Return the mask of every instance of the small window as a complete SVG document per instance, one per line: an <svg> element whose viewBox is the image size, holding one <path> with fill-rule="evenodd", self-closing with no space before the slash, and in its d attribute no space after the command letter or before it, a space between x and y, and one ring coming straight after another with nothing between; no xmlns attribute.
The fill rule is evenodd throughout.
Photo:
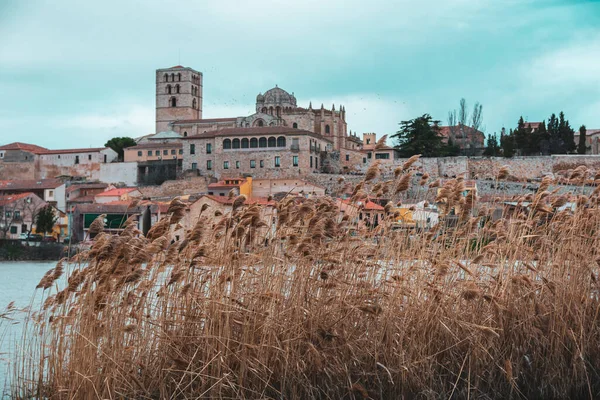
<svg viewBox="0 0 600 400"><path fill-rule="evenodd" d="M182 155L183 153L183 149L179 149L178 154Z"/></svg>
<svg viewBox="0 0 600 400"><path fill-rule="evenodd" d="M345 159L346 157L346 161L350 161L350 157L349 154L346 154Z"/></svg>
<svg viewBox="0 0 600 400"><path fill-rule="evenodd" d="M227 139L223 140L223 149L231 149L231 141L230 139Z"/></svg>
<svg viewBox="0 0 600 400"><path fill-rule="evenodd" d="M20 212L21 211L17 210L15 212L14 210L14 215L15 219L20 219L21 215L20 216Z"/></svg>
<svg viewBox="0 0 600 400"><path fill-rule="evenodd" d="M294 122L293 124L293 128L296 129L298 128L298 124Z"/></svg>
<svg viewBox="0 0 600 400"><path fill-rule="evenodd" d="M370 159L372 158L372 153L367 153L367 158Z"/></svg>
<svg viewBox="0 0 600 400"><path fill-rule="evenodd" d="M75 156L75 164L79 164L79 156L77 156L79 155Z"/></svg>
<svg viewBox="0 0 600 400"><path fill-rule="evenodd" d="M236 166L236 169L240 169L240 161L236 161L236 165L235 163Z"/></svg>
<svg viewBox="0 0 600 400"><path fill-rule="evenodd" d="M9 218L12 216L12 212L10 211L6 211L5 214L6 217Z"/></svg>
<svg viewBox="0 0 600 400"><path fill-rule="evenodd" d="M250 160L250 168L255 168L256 166L256 161L254 160Z"/></svg>
<svg viewBox="0 0 600 400"><path fill-rule="evenodd" d="M150 150L146 152L148 153L147 154L148 156L152 156L152 151Z"/></svg>
<svg viewBox="0 0 600 400"><path fill-rule="evenodd" d="M370 140L372 139L368 138L366 140L366 144L369 145L370 144Z"/></svg>
<svg viewBox="0 0 600 400"><path fill-rule="evenodd" d="M263 168L264 166L264 160L260 160L260 168Z"/></svg>
<svg viewBox="0 0 600 400"><path fill-rule="evenodd" d="M159 156L160 154L160 150L156 150L155 152L155 156Z"/></svg>
<svg viewBox="0 0 600 400"><path fill-rule="evenodd" d="M167 85L166 90L167 94L172 94L172 89L171 85Z"/></svg>
<svg viewBox="0 0 600 400"><path fill-rule="evenodd" d="M313 168L313 156L310 156L310 168Z"/></svg>
<svg viewBox="0 0 600 400"><path fill-rule="evenodd" d="M53 190L49 190L49 197L53 197L54 195L54 191Z"/></svg>
<svg viewBox="0 0 600 400"><path fill-rule="evenodd" d="M376 153L375 156L376 159L389 159L390 157L389 153Z"/></svg>
<svg viewBox="0 0 600 400"><path fill-rule="evenodd" d="M229 169L229 161L224 161L223 166L224 169Z"/></svg>
<svg viewBox="0 0 600 400"><path fill-rule="evenodd" d="M280 167L280 156L275 156L274 162L274 166L276 167Z"/></svg>
<svg viewBox="0 0 600 400"><path fill-rule="evenodd" d="M11 226L10 229L10 233L13 234L17 234L17 227L15 226Z"/></svg>
<svg viewBox="0 0 600 400"><path fill-rule="evenodd" d="M206 146L206 152L207 154L211 154L212 152L212 144L208 143Z"/></svg>
<svg viewBox="0 0 600 400"><path fill-rule="evenodd" d="M164 74L164 81L167 82L168 82L168 74Z"/></svg>
<svg viewBox="0 0 600 400"><path fill-rule="evenodd" d="M172 98L171 99L171 107L176 107L177 105L177 101L175 97L174 97Z"/></svg>
<svg viewBox="0 0 600 400"><path fill-rule="evenodd" d="M175 77L174 73L171 73L171 81L175 82L173 81L175 81Z"/></svg>
<svg viewBox="0 0 600 400"><path fill-rule="evenodd" d="M195 162L194 161L191 165L191 169L193 170L197 170L197 163Z"/></svg>
<svg viewBox="0 0 600 400"><path fill-rule="evenodd" d="M90 153L88 156L88 160L92 160L92 156Z"/></svg>
<svg viewBox="0 0 600 400"><path fill-rule="evenodd" d="M367 158L363 157L363 163L366 164L367 162Z"/></svg>
<svg viewBox="0 0 600 400"><path fill-rule="evenodd" d="M137 153L138 157L141 157L142 155L142 151L138 151Z"/></svg>
<svg viewBox="0 0 600 400"><path fill-rule="evenodd" d="M181 73L178 73L178 81L181 81Z"/></svg>
<svg viewBox="0 0 600 400"><path fill-rule="evenodd" d="M197 107L197 100L195 99L193 99L192 106L193 109L196 109Z"/></svg>
<svg viewBox="0 0 600 400"><path fill-rule="evenodd" d="M207 170L212 170L212 160L207 160Z"/></svg>
<svg viewBox="0 0 600 400"><path fill-rule="evenodd" d="M319 166L319 158L317 157L315 157L315 167L318 168Z"/></svg>
<svg viewBox="0 0 600 400"><path fill-rule="evenodd" d="M176 155L176 150L174 149L171 150L171 155Z"/></svg>
<svg viewBox="0 0 600 400"><path fill-rule="evenodd" d="M299 165L299 157L297 156L293 156L293 166L296 167Z"/></svg>
<svg viewBox="0 0 600 400"><path fill-rule="evenodd" d="M262 127L264 124L262 120L258 120L257 126L258 125L260 127Z"/></svg>
<svg viewBox="0 0 600 400"><path fill-rule="evenodd" d="M195 154L195 144L191 144L190 147L190 154L193 154L191 155Z"/></svg>
<svg viewBox="0 0 600 400"><path fill-rule="evenodd" d="M178 83L175 87L176 89L176 93L178 93L179 95L180 91L180 86Z"/></svg>
<svg viewBox="0 0 600 400"><path fill-rule="evenodd" d="M169 153L169 151L167 150L163 150L163 155L168 155Z"/></svg>
<svg viewBox="0 0 600 400"><path fill-rule="evenodd" d="M330 127L331 126L327 125L325 127L325 132L326 134L330 134Z"/></svg>
<svg viewBox="0 0 600 400"><path fill-rule="evenodd" d="M187 130L186 132L185 130L183 136L186 137L188 136Z"/></svg>

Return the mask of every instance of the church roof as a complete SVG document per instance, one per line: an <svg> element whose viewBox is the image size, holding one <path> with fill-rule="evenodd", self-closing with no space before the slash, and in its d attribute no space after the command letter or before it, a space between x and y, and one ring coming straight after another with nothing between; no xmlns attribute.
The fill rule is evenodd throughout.
<svg viewBox="0 0 600 400"><path fill-rule="evenodd" d="M182 138L183 140L209 138L227 136L239 136L262 135L307 135L315 137L325 141L331 142L331 140L316 133L306 130L288 127L281 127L269 126L267 127L253 127L249 128L243 127L232 128L210 131Z"/></svg>
<svg viewBox="0 0 600 400"><path fill-rule="evenodd" d="M259 94L257 97L257 102L263 102L269 104L279 104L288 103L296 106L296 100L295 96L280 88L277 86L271 89L270 89L264 93L264 95Z"/></svg>
<svg viewBox="0 0 600 400"><path fill-rule="evenodd" d="M150 140L171 139L178 139L182 137L183 136L178 133L173 131L164 131L157 133L146 138L146 139Z"/></svg>

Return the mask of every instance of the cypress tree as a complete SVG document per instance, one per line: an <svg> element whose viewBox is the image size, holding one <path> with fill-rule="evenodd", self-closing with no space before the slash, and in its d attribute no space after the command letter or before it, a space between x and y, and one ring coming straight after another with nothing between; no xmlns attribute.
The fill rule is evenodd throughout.
<svg viewBox="0 0 600 400"><path fill-rule="evenodd" d="M580 154L586 154L586 148L587 150L586 141L586 129L585 125L582 125L579 129L579 140L577 149L577 153Z"/></svg>

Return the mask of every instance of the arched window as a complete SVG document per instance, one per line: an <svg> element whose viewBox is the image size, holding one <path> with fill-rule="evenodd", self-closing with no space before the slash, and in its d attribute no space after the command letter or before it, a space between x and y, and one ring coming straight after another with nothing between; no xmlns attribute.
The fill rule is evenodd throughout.
<svg viewBox="0 0 600 400"><path fill-rule="evenodd" d="M277 138L277 147L285 147L286 145L286 138L283 136L281 136Z"/></svg>
<svg viewBox="0 0 600 400"><path fill-rule="evenodd" d="M249 148L249 140L247 138L243 138L241 141L241 148Z"/></svg>
<svg viewBox="0 0 600 400"><path fill-rule="evenodd" d="M181 73L178 73L178 81L181 81Z"/></svg>
<svg viewBox="0 0 600 400"><path fill-rule="evenodd" d="M227 139L223 140L223 149L231 149L231 141L230 139Z"/></svg>
<svg viewBox="0 0 600 400"><path fill-rule="evenodd" d="M168 94L171 94L172 93L172 89L171 85L167 85L166 89Z"/></svg>
<svg viewBox="0 0 600 400"><path fill-rule="evenodd" d="M168 82L168 73L167 75L165 72L164 77L165 82Z"/></svg>
<svg viewBox="0 0 600 400"><path fill-rule="evenodd" d="M176 93L180 93L180 86L178 83L175 87L176 89Z"/></svg>
<svg viewBox="0 0 600 400"><path fill-rule="evenodd" d="M330 127L331 126L327 125L325 127L325 132L326 134L330 134Z"/></svg>
<svg viewBox="0 0 600 400"><path fill-rule="evenodd" d="M276 147L277 143L277 141L275 137L269 137L268 140L268 147Z"/></svg>
<svg viewBox="0 0 600 400"><path fill-rule="evenodd" d="M276 114L278 117L281 116L281 108L282 107L278 106L276 108Z"/></svg>
<svg viewBox="0 0 600 400"><path fill-rule="evenodd" d="M171 105L171 107L176 107L177 105L177 101L175 97L172 97L170 101Z"/></svg>
<svg viewBox="0 0 600 400"><path fill-rule="evenodd" d="M174 82L175 81L175 77L174 73L171 73L171 81Z"/></svg>
<svg viewBox="0 0 600 400"><path fill-rule="evenodd" d="M267 139L263 137L262 136L259 140L259 147L262 148L266 148L267 146Z"/></svg>
<svg viewBox="0 0 600 400"><path fill-rule="evenodd" d="M293 123L293 128L297 129L298 128L298 124L297 123Z"/></svg>
<svg viewBox="0 0 600 400"><path fill-rule="evenodd" d="M193 99L192 106L193 109L196 109L197 107L197 100L195 99Z"/></svg>
<svg viewBox="0 0 600 400"><path fill-rule="evenodd" d="M272 115L273 115L273 112L274 110L272 106L269 108L269 114Z"/></svg>
<svg viewBox="0 0 600 400"><path fill-rule="evenodd" d="M258 120L257 123L258 126L261 127L265 124L263 122L262 120Z"/></svg>
<svg viewBox="0 0 600 400"><path fill-rule="evenodd" d="M235 149L239 149L240 147L240 140L236 138L237 139L233 139L232 144L232 148Z"/></svg>
<svg viewBox="0 0 600 400"><path fill-rule="evenodd" d="M187 131L184 131L184 135L182 136L187 137L188 134Z"/></svg>
<svg viewBox="0 0 600 400"><path fill-rule="evenodd" d="M267 108L265 107L263 107L261 111L261 112L266 114L267 112Z"/></svg>
<svg viewBox="0 0 600 400"><path fill-rule="evenodd" d="M251 138L250 141L250 148L258 148L258 140L255 138Z"/></svg>

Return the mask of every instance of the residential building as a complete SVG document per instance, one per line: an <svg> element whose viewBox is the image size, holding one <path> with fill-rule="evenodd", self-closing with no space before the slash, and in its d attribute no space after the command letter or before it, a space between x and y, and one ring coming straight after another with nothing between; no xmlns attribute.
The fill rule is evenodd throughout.
<svg viewBox="0 0 600 400"><path fill-rule="evenodd" d="M372 228L378 226L379 222L383 220L385 213L384 207L370 200L354 202L348 199L337 199L337 206L339 207L341 216L349 216L351 222L356 223L359 228L364 227Z"/></svg>
<svg viewBox="0 0 600 400"><path fill-rule="evenodd" d="M14 239L18 239L21 233L27 233L31 232L35 225L35 218L40 209L47 205L45 201L35 194L31 192L19 193L0 195L0 238Z"/></svg>
<svg viewBox="0 0 600 400"><path fill-rule="evenodd" d="M586 129L586 154L595 155L600 154L600 129ZM576 130L574 136L574 140L576 145L580 144L579 143L579 132L580 131Z"/></svg>
<svg viewBox="0 0 600 400"><path fill-rule="evenodd" d="M257 178L252 180L252 196L265 198L282 194L306 197L314 197L324 196L326 193L326 189L322 186L311 183L301 179L270 179L272 178L261 179Z"/></svg>
<svg viewBox="0 0 600 400"><path fill-rule="evenodd" d="M23 193L33 193L49 204L64 212L66 209L66 185L61 179L41 179L39 180L6 180L0 181L0 195Z"/></svg>
<svg viewBox="0 0 600 400"><path fill-rule="evenodd" d="M155 185L161 184L167 180L175 180L182 169L183 151L182 142L173 140L157 140L149 139L139 143L138 145L130 147L124 149L124 158L125 162L136 162L138 170L138 183L146 185L154 184ZM161 134L168 134L168 132L161 132Z"/></svg>
<svg viewBox="0 0 600 400"><path fill-rule="evenodd" d="M141 192L136 188L127 187L129 188L117 188L109 190L96 194L94 198L95 203L109 203L117 201L129 202L141 197Z"/></svg>
<svg viewBox="0 0 600 400"><path fill-rule="evenodd" d="M232 190L235 196L242 194L246 195L247 197L251 197L252 195L253 182L251 177L246 178L226 178L220 181L209 184L207 188L208 190L208 195L221 196L228 196Z"/></svg>
<svg viewBox="0 0 600 400"><path fill-rule="evenodd" d="M473 156L481 155L485 149L485 136L483 132L466 125L459 124L455 126L440 126L439 131L443 142L448 143L451 139L453 144L459 147L462 155Z"/></svg>

